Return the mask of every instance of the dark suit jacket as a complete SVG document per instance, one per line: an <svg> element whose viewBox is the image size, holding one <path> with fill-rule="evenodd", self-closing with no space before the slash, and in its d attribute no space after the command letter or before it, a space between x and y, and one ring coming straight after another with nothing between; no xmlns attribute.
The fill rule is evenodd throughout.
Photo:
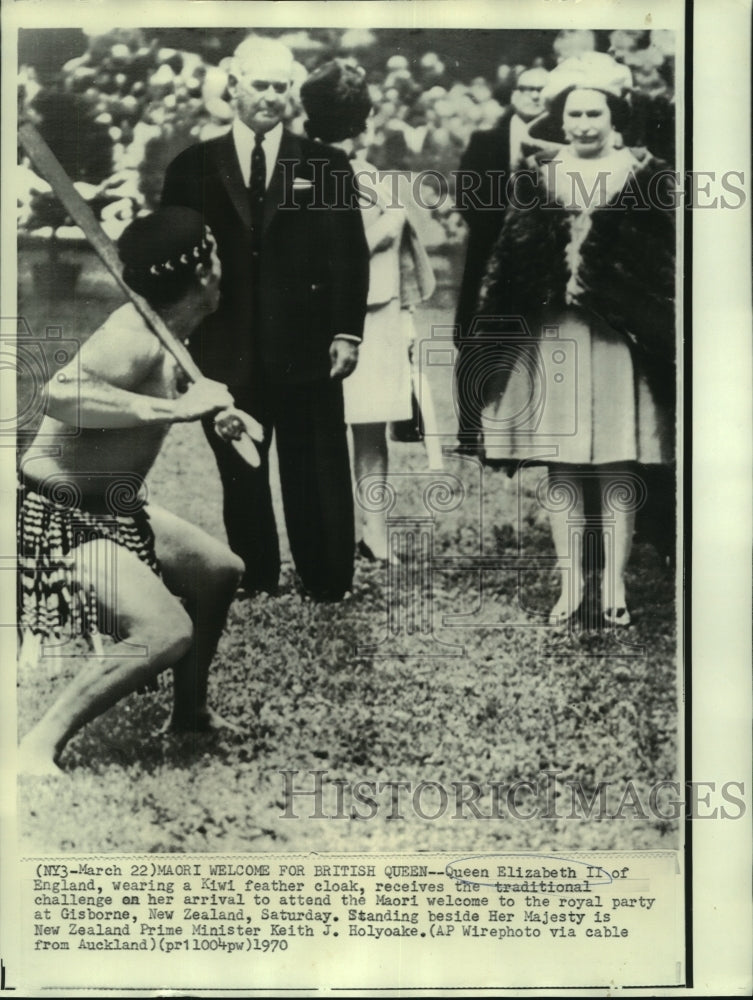
<svg viewBox="0 0 753 1000"><path fill-rule="evenodd" d="M466 336L476 310L480 286L492 248L501 228L505 212L503 197L506 179L510 171L510 121L513 112L507 110L493 129L473 132L468 146L461 159L459 171L467 171L481 180L473 195L460 193L460 185L456 185L456 207L462 212L469 229L465 266L457 307L456 322L460 328L460 337ZM499 177L489 176L489 171L505 171L500 186Z"/></svg>
<svg viewBox="0 0 753 1000"><path fill-rule="evenodd" d="M292 384L327 379L330 366L329 349L334 334L362 336L368 289L369 256L350 165L342 151L283 132L276 167L265 198L263 233L260 251L256 250L252 236L250 207L231 133L185 149L167 168L161 204L189 206L201 212L216 238L222 268L220 305L217 312L201 325L190 346L203 373L237 388L255 382Z"/></svg>

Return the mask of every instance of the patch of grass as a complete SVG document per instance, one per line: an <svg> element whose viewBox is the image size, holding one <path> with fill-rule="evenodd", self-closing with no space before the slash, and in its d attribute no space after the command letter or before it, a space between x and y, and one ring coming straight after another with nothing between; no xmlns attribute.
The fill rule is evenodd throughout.
<svg viewBox="0 0 753 1000"><path fill-rule="evenodd" d="M544 623L556 596L550 534L527 478L513 480L456 456L447 456L445 474L463 483L462 503L432 513L432 576L427 584L404 578L399 594L389 590L387 568L359 561L351 598L336 605L315 604L300 595L286 548L280 597L234 601L211 674L211 704L243 727L243 736L157 736L170 708L170 678L158 692L130 696L82 731L64 753L64 779L24 779L20 788L20 822L29 851L326 851L446 849L449 844L473 851L675 847L676 823L638 815L627 804L619 821L570 818L574 781L591 797L600 782L610 782L608 810L618 809L626 783L632 781L644 805L653 782L676 778L678 751L674 583L651 547L636 545L628 581L635 624L624 637L585 626L555 634ZM552 791L557 808L523 821L502 813L482 818L451 800L435 821L417 815L407 794L394 810L386 793L374 819L347 818L353 801L347 792L338 811L336 782L436 782L452 796L454 783L535 781L542 771L557 772ZM198 426L174 427L148 481L153 499L222 538L221 490L210 451ZM426 515L426 486L443 477L428 472L423 445L391 444L390 461L400 499L395 515ZM19 728L23 733L35 722L74 663L43 661L34 672L19 676ZM445 444L454 443L451 370L440 367L429 372ZM286 818L286 780L301 790L313 788L312 771L325 772L324 812L337 818L311 818L313 798L296 797ZM81 302L56 313L91 329L115 303L98 301L90 308ZM423 310L419 335L428 337L431 324L450 324L449 309ZM539 560L534 569L482 564L479 559L517 556ZM32 326L43 328L48 318L41 303L24 305ZM418 800L425 815L440 810L436 787ZM399 642L388 629L390 607L401 609ZM421 614L432 614L433 632L422 628ZM274 484L278 524L282 525L279 490ZM479 809L489 815L491 798L487 791Z"/></svg>

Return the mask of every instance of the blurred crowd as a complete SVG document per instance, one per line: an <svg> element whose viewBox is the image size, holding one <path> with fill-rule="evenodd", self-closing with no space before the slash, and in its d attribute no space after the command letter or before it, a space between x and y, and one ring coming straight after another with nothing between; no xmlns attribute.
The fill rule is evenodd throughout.
<svg viewBox="0 0 753 1000"><path fill-rule="evenodd" d="M228 54L215 65L196 52L163 47L158 38L146 38L142 31L117 29L105 35L89 35L87 52L65 63L55 81L40 84L33 65L19 67L19 118L36 124L113 239L138 212L152 210L158 203L165 166L187 145L227 131L234 115L227 94ZM509 102L517 74L526 67L502 60L494 73L461 80L451 68L454 60L433 51L411 58L396 52L383 60L365 59L374 109L363 155L378 168L435 172L432 183L451 191L452 175L473 131L493 127ZM550 50L535 56L530 65L551 68L567 57L589 50L607 51L631 69L633 80L634 127L626 143L645 146L672 164L674 157L674 33L665 31L595 31L563 30L556 35ZM340 33L337 51L330 51L301 31L282 38L298 58L288 114L288 128L302 133L304 118L297 94L310 69L333 55L351 57L357 64L370 47L378 47L378 33L360 30ZM18 224L23 231L62 237L80 235L22 153ZM431 231L423 236L436 247L461 241L464 229L452 212L452 198L438 198Z"/></svg>

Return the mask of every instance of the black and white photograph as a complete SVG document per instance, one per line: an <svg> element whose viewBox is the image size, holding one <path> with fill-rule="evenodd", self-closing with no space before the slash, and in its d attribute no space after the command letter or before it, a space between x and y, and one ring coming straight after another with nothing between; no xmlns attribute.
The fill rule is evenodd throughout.
<svg viewBox="0 0 753 1000"><path fill-rule="evenodd" d="M2 419L5 588L3 640L16 665L4 682L14 710L13 855L31 862L19 897L32 916L27 947L48 971L18 988L202 988L191 963L223 963L227 987L402 989L637 986L693 989L692 832L705 817L738 834L746 820L747 770L705 770L696 751L694 619L710 609L691 586L704 572L691 532L706 516L693 409L707 345L697 330L711 295L695 256L712 213L733 219L746 210L751 152L707 170L692 78L699 31L686 4L564 4L470 5L465 20L447 4L180 4L138 5L28 9L4 29L3 236L16 270L2 285L2 378L16 404ZM307 961L297 936L315 937L335 962L360 946L374 969L343 978ZM380 938L409 933L427 939L418 970L380 969ZM519 952L451 980L454 951L481 936ZM126 980L72 975L83 948L106 950ZM164 951L162 981L130 978L127 949ZM246 978L231 954L245 924L262 973ZM592 967L555 970L568 947ZM726 736L749 738L732 710ZM744 716L750 692L728 693Z"/></svg>

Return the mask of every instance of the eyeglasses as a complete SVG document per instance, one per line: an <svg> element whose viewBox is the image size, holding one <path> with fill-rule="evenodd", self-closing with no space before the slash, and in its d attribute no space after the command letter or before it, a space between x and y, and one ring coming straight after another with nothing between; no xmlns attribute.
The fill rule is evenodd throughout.
<svg viewBox="0 0 753 1000"><path fill-rule="evenodd" d="M519 86L515 89L521 93L540 93L544 90L543 86L538 87L530 86Z"/></svg>
<svg viewBox="0 0 753 1000"><path fill-rule="evenodd" d="M261 80L245 80L246 85L257 92L262 93L266 91L271 87L277 95L282 95L286 93L289 86L289 82L277 81L272 82Z"/></svg>

